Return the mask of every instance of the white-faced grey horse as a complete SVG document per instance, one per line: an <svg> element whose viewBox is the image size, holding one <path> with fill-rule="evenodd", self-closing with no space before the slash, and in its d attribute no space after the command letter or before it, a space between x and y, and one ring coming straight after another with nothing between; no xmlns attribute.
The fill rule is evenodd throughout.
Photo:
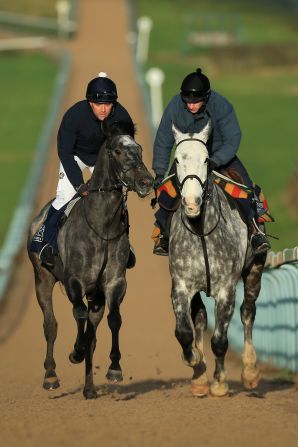
<svg viewBox="0 0 298 447"><path fill-rule="evenodd" d="M247 226L242 220L236 208L231 206L223 190L213 182L208 172L208 153L206 145L211 128L210 121L200 133L184 134L173 126L176 143L175 161L178 183L181 195L181 205L174 215L171 224L169 247L169 262L172 281L172 300L176 321L175 334L182 348L184 362L193 369L191 388L193 395L202 396L210 393L215 396L223 396L228 394L224 362L228 346L227 332L234 311L237 282L242 278L244 285L244 298L241 308L241 318L244 328L244 339L242 379L243 384L247 389L255 388L259 382L260 376L252 340L252 332L256 309L256 300L260 291L262 271L267 254L253 256L249 242ZM215 299L215 327L211 340L211 345L215 358L215 368L213 380L209 387L206 362L203 350L203 333L207 327L207 313L199 292L204 292Z"/></svg>
<svg viewBox="0 0 298 447"><path fill-rule="evenodd" d="M28 251L34 269L36 293L44 318L44 334L48 345L44 364L45 372L43 387L47 389L53 389L59 386L53 351L57 332L57 322L54 315L52 303L52 294L55 283L59 280L63 283L68 297L72 305L78 331L73 351L69 354L70 362L79 363L85 360L85 383L83 394L88 399L97 397L96 389L93 382L93 355L96 344L96 329L103 316L106 302L109 309L108 324L112 334L112 345L110 355L111 362L107 374L108 379L115 382L123 379L120 365L119 332L121 324L120 305L126 293L126 268L130 249L127 232L126 211L126 195L128 190L134 191L143 199L152 189L153 179L142 161L142 150L128 131L119 123L107 130L107 138L100 150L94 171L89 182L89 194L77 202L58 234L59 261L51 273L42 266L37 254L30 252L30 244L32 237L45 219L50 205L46 205L34 220L30 228L28 240Z"/></svg>

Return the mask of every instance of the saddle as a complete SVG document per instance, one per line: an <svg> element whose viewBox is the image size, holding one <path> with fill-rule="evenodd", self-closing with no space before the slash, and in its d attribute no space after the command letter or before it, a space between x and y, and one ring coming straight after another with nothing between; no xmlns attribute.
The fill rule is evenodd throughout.
<svg viewBox="0 0 298 447"><path fill-rule="evenodd" d="M258 185L254 183L252 188L247 187L236 171L231 169L229 170L221 171L221 173L215 172L212 173L214 183L221 187L230 202L231 206L236 206L242 219L246 223L248 223L248 215L250 211L252 201L255 205L258 218L258 223L274 222L274 219L269 209L268 202L262 190ZM173 176L170 178L166 179L156 191L156 200L153 199L153 206L157 202L162 209L168 212L173 212L177 210L180 204L181 198L180 193L175 181L175 177Z"/></svg>

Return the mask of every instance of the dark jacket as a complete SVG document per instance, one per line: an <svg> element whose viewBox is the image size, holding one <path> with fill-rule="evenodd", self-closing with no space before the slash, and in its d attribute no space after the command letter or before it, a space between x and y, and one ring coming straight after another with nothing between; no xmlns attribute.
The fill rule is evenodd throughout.
<svg viewBox="0 0 298 447"><path fill-rule="evenodd" d="M102 129L102 121L98 120L94 114L87 100L83 100L73 105L71 108L67 110L63 118L59 129L57 138L58 152L59 157L68 178L74 187L77 187L83 183L83 175L74 157L76 155L88 166L95 166L98 153L105 139ZM116 103L111 114L106 119L108 123L112 123L116 121L122 121L132 123L132 119L124 107L120 103Z"/></svg>
<svg viewBox="0 0 298 447"><path fill-rule="evenodd" d="M235 155L239 147L241 136L241 132L233 106L223 96L216 92L212 91L209 100L205 109L196 114L192 114L186 107L186 105L182 100L180 94L174 96L166 108L163 115L155 138L153 152L153 162L152 167L156 174L163 175L167 172L170 159L171 151L175 142L172 127L173 123L181 132L186 133L200 132L206 124L208 120L208 115L210 116L212 125L212 133L207 144L209 155L219 166L227 164Z"/></svg>

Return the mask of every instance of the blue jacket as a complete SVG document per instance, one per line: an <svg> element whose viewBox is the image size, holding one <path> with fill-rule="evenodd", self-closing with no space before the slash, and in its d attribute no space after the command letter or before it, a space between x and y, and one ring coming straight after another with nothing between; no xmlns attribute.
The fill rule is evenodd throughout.
<svg viewBox="0 0 298 447"><path fill-rule="evenodd" d="M73 105L64 115L58 131L57 141L58 149L58 155L68 178L74 187L78 187L84 182L82 173L77 163L74 158L76 154L87 166L94 166L96 162L97 156L100 149L105 140L102 128L102 122L97 119L92 110L87 100L82 100ZM117 102L114 107L110 115L105 119L110 123L117 121L123 121L133 125L132 119L127 111L121 104Z"/></svg>
<svg viewBox="0 0 298 447"><path fill-rule="evenodd" d="M184 133L200 132L206 124L208 120L208 115L210 116L212 125L212 133L207 144L209 155L219 166L224 165L233 159L239 147L241 138L241 132L237 118L233 107L226 98L212 90L209 100L205 109L197 114L192 114L186 107L186 105L181 98L180 94L175 95L169 103L164 112L155 138L153 150L153 160L152 167L156 174L164 176L168 168L172 149L175 142L172 130L172 124Z"/></svg>

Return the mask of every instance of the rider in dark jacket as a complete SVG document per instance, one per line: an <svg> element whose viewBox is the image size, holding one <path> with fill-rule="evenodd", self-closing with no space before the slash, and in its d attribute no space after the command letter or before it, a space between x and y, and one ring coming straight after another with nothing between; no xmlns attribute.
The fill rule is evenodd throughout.
<svg viewBox="0 0 298 447"><path fill-rule="evenodd" d="M35 235L30 250L39 252L41 261L49 268L54 267L54 251L51 244L53 237L57 230L57 225L65 206L73 197L76 193L85 197L89 191L84 181L82 172L86 167L92 174L98 153L105 140L102 126L104 121L110 123L122 121L128 123L133 130L134 124L128 112L117 100L118 96L115 83L107 77L106 73L102 72L88 83L85 100L78 102L68 109L63 117L58 133L57 141L60 164L56 197L49 209L45 222Z"/></svg>
<svg viewBox="0 0 298 447"><path fill-rule="evenodd" d="M241 130L233 107L229 101L221 95L211 89L209 80L202 72L200 68L185 77L181 85L180 94L175 95L169 103L164 112L154 142L152 167L156 175L155 186L159 185L168 170L171 153L175 141L172 129L172 123L183 133L200 132L211 118L212 132L207 144L209 155L209 165L211 170L215 169L219 172L224 171L236 173L245 185L252 188L253 184L247 171L236 155L240 144L241 136ZM160 227L160 237L156 239L153 253L160 255L168 255L168 238L163 224L166 220L166 211L160 209L156 214L157 220L155 225ZM265 235L256 229L252 222L249 226L251 234L251 245L255 252L262 252L268 250L270 246ZM256 214L255 206L250 197L244 205L244 211L246 215L246 220L250 223Z"/></svg>

